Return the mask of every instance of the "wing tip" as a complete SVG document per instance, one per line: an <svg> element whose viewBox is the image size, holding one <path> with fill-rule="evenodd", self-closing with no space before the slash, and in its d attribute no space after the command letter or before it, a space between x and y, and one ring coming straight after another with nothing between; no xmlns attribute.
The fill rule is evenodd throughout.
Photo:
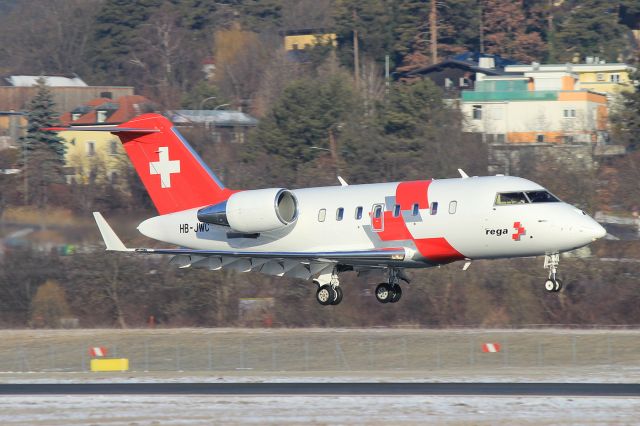
<svg viewBox="0 0 640 426"><path fill-rule="evenodd" d="M134 250L126 247L108 223L101 214L100 212L93 212L93 215L96 222L101 235L106 246L106 251L124 251L126 252Z"/></svg>

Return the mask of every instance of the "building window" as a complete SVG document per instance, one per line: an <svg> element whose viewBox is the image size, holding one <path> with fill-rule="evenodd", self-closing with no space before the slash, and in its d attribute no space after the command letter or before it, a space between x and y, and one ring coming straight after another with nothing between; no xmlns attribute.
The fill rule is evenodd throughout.
<svg viewBox="0 0 640 426"><path fill-rule="evenodd" d="M565 109L564 108L563 113L564 118L575 118L576 116L576 110L574 109Z"/></svg>
<svg viewBox="0 0 640 426"><path fill-rule="evenodd" d="M118 153L118 142L116 141L111 141L110 144L110 155L117 155Z"/></svg>
<svg viewBox="0 0 640 426"><path fill-rule="evenodd" d="M358 220L362 219L363 211L363 207L360 206L356 208L355 215L355 219Z"/></svg>
<svg viewBox="0 0 640 426"><path fill-rule="evenodd" d="M75 121L79 119L82 115L81 113L72 113L71 116L72 121Z"/></svg>
<svg viewBox="0 0 640 426"><path fill-rule="evenodd" d="M342 221L344 216L344 208L341 207L337 209L336 214L336 220L338 221Z"/></svg>
<svg viewBox="0 0 640 426"><path fill-rule="evenodd" d="M320 209L318 215L318 221L320 222L324 222L326 218L326 209Z"/></svg>
<svg viewBox="0 0 640 426"><path fill-rule="evenodd" d="M86 147L87 145L87 156L91 157L95 155L95 142L93 141L88 141Z"/></svg>
<svg viewBox="0 0 640 426"><path fill-rule="evenodd" d="M618 74L611 74L610 77L610 82L615 83L620 83L620 75Z"/></svg>
<svg viewBox="0 0 640 426"><path fill-rule="evenodd" d="M472 108L472 116L474 120L481 120L482 118L482 106L480 105L473 105Z"/></svg>
<svg viewBox="0 0 640 426"><path fill-rule="evenodd" d="M596 80L599 81L605 81L605 77L603 73L597 73L596 76Z"/></svg>
<svg viewBox="0 0 640 426"><path fill-rule="evenodd" d="M541 143L545 142L545 138L544 134L538 134L536 137L536 141L537 143Z"/></svg>
<svg viewBox="0 0 640 426"><path fill-rule="evenodd" d="M455 214L457 209L457 201L451 201L449 205L449 213L451 214Z"/></svg>
<svg viewBox="0 0 640 426"><path fill-rule="evenodd" d="M461 77L459 80L459 87L469 87L470 85L470 80L464 77Z"/></svg>
<svg viewBox="0 0 640 426"><path fill-rule="evenodd" d="M97 110L97 117L96 121L99 123L102 123L106 121L107 115L107 111L105 110Z"/></svg>
<svg viewBox="0 0 640 426"><path fill-rule="evenodd" d="M112 185L117 184L118 180L118 173L115 171L111 171L109 174L109 180Z"/></svg>
<svg viewBox="0 0 640 426"><path fill-rule="evenodd" d="M445 88L448 89L452 88L453 86L453 81L449 78L445 78Z"/></svg>

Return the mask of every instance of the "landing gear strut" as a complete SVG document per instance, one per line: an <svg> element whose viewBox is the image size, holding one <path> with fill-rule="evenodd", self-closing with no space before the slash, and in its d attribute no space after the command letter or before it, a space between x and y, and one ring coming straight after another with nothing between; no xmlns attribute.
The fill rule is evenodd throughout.
<svg viewBox="0 0 640 426"><path fill-rule="evenodd" d="M331 273L322 274L312 281L319 287L316 293L316 298L319 303L324 306L331 305L337 305L342 301L343 295L342 289L340 287L337 271L335 268Z"/></svg>
<svg viewBox="0 0 640 426"><path fill-rule="evenodd" d="M377 286L375 292L376 299L381 303L395 303L399 301L402 296L402 289L399 284L400 278L405 279L396 268L389 268L389 279L387 283L382 283Z"/></svg>
<svg viewBox="0 0 640 426"><path fill-rule="evenodd" d="M559 254L555 253L557 254L545 255L544 268L549 270L549 278L545 281L544 288L549 292L558 292L562 289L563 285L562 281L557 278L557 269L559 262Z"/></svg>

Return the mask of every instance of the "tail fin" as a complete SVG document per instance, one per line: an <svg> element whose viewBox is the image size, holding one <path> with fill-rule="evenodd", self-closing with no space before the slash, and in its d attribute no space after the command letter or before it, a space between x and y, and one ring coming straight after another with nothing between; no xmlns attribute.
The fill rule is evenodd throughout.
<svg viewBox="0 0 640 426"><path fill-rule="evenodd" d="M144 114L113 128L99 127L85 128L94 131L98 130L111 132L120 138L128 155L160 215L218 203L225 200L234 192L226 188L192 148L168 119L158 114Z"/></svg>

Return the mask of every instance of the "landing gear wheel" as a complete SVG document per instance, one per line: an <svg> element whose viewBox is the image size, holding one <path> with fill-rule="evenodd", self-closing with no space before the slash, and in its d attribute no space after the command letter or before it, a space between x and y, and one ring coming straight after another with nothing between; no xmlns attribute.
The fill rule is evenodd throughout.
<svg viewBox="0 0 640 426"><path fill-rule="evenodd" d="M337 292L329 285L326 284L319 287L316 296L317 300L321 305L326 306L332 304L336 300L337 296Z"/></svg>
<svg viewBox="0 0 640 426"><path fill-rule="evenodd" d="M332 305L337 305L341 302L343 297L343 293L341 287L337 286L338 287L333 288L334 292L335 292L336 296L334 300L331 304Z"/></svg>
<svg viewBox="0 0 640 426"><path fill-rule="evenodd" d="M552 279L547 279L544 285L546 291L547 290L549 292L555 292L556 284Z"/></svg>
<svg viewBox="0 0 640 426"><path fill-rule="evenodd" d="M392 292L393 294L390 300L388 301L391 303L395 303L399 301L401 299L402 295L402 288L398 285L397 285L393 287Z"/></svg>
<svg viewBox="0 0 640 426"><path fill-rule="evenodd" d="M392 289L388 283L382 283L377 286L375 291L375 295L377 299L380 303L389 303L394 295L394 293Z"/></svg>
<svg viewBox="0 0 640 426"><path fill-rule="evenodd" d="M561 280L557 279L555 281L555 287L554 291L557 292L559 292L563 287L563 282Z"/></svg>

